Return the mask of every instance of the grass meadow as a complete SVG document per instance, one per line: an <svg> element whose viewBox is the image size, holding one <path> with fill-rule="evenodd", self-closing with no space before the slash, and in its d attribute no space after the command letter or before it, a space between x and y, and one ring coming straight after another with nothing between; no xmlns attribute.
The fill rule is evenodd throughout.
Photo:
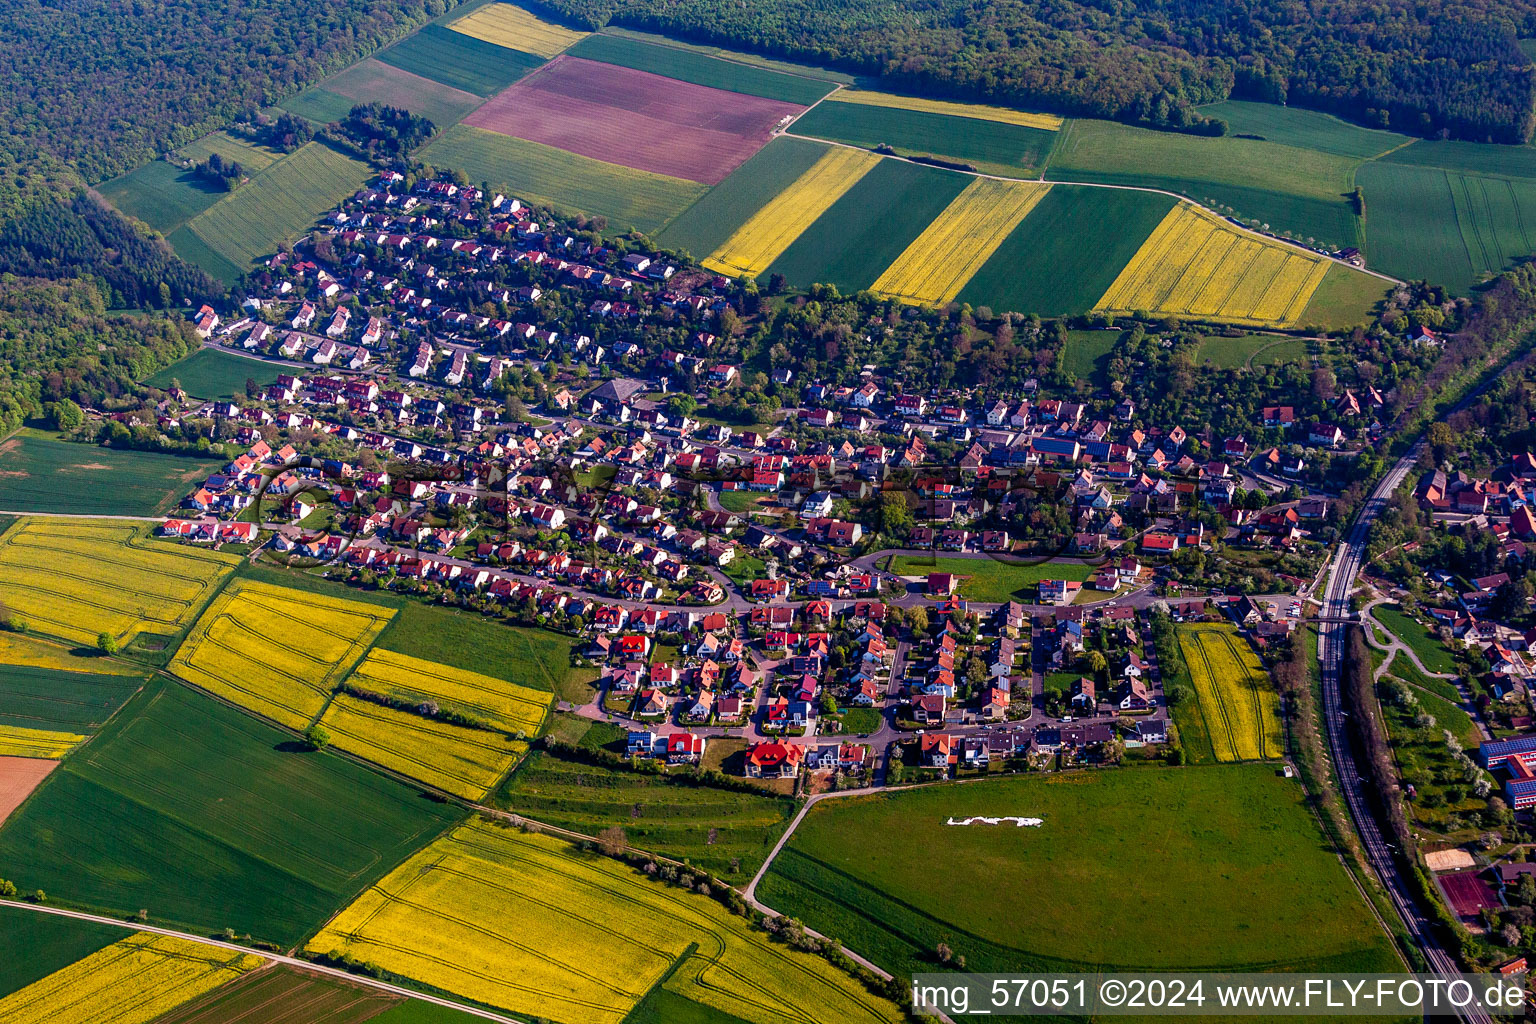
<svg viewBox="0 0 1536 1024"><path fill-rule="evenodd" d="M545 204L565 211L603 218L613 230L637 229L653 233L705 194L709 188L695 182L627 168L467 125L457 125L444 132L420 152L419 157L431 165L463 170L471 179L506 186L526 201Z"/></svg>
<svg viewBox="0 0 1536 1024"><path fill-rule="evenodd" d="M155 679L83 749L57 769L0 831L0 862L20 888L45 888L57 902L120 916L147 910L151 921L205 934L227 927L280 943L293 943L314 929L340 905L455 821L460 812L336 754L307 752L286 734L190 689Z"/></svg>
<svg viewBox="0 0 1536 1024"><path fill-rule="evenodd" d="M39 432L21 431L0 442L0 510L21 513L59 512L134 515L157 515L174 507L194 487L222 464L216 460L109 448L62 441Z"/></svg>
<svg viewBox="0 0 1536 1024"><path fill-rule="evenodd" d="M1411 650L1428 671L1438 673L1448 673L1456 671L1456 666L1450 652L1423 624L1407 615L1400 608L1379 606L1371 613L1379 622Z"/></svg>
<svg viewBox="0 0 1536 1024"><path fill-rule="evenodd" d="M151 387L168 388L176 380L188 394L206 400L244 398L248 379L262 387L274 381L282 370L271 363L229 354L213 349L200 348L193 354L143 381Z"/></svg>
<svg viewBox="0 0 1536 1024"><path fill-rule="evenodd" d="M933 950L943 941L974 971L1133 969L1314 970L1395 970L1399 962L1307 809L1303 789L1265 765L1232 765L1181 769L1148 768L1010 778L825 802L810 811L757 890L767 904L843 941L899 976L937 969ZM1043 817L1039 828L946 825L951 818L1003 814Z"/></svg>
<svg viewBox="0 0 1536 1024"><path fill-rule="evenodd" d="M543 822L594 836L610 826L623 827L632 846L703 867L739 884L750 878L796 811L793 800L765 793L761 795L690 784L685 780L590 764L555 751L535 750L496 793L495 805Z"/></svg>
<svg viewBox="0 0 1536 1024"><path fill-rule="evenodd" d="M639 70L699 85L807 106L815 103L832 90L831 84L820 79L789 74L705 55L691 49L672 46L614 34L598 33L582 39L566 51L569 55Z"/></svg>
<svg viewBox="0 0 1536 1024"><path fill-rule="evenodd" d="M1027 176L1041 170L1057 136L1054 131L999 121L955 116L949 113L845 102L835 95L797 119L790 128L795 134L871 148L886 144L904 156L934 156L975 165L980 170L1006 175Z"/></svg>
<svg viewBox="0 0 1536 1024"><path fill-rule="evenodd" d="M960 582L959 593L973 601L993 603L1034 599L1040 581L1044 579L1063 579L1071 581L1085 581L1095 572L1095 566L1079 562L1018 564L985 557L971 558L913 555L895 555L890 558L888 571L901 575L925 576L931 573L950 573L968 578Z"/></svg>
<svg viewBox="0 0 1536 1024"><path fill-rule="evenodd" d="M746 925L708 897L653 881L628 865L548 837L474 821L456 829L384 878L334 919L306 947L311 953L360 959L419 982L503 1010L589 1024L619 1024L658 987L682 1001L670 1019L701 1019L720 1011L753 1024L896 1021L898 1010L822 959L797 952Z"/></svg>

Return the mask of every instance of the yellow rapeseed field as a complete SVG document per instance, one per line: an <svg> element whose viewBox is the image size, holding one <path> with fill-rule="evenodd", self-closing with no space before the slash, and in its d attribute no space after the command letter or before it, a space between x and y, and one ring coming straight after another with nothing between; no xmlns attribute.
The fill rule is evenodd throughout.
<svg viewBox="0 0 1536 1024"><path fill-rule="evenodd" d="M0 1020L10 1024L143 1024L218 987L263 963L256 955L228 951L189 940L141 932L110 945L1 999Z"/></svg>
<svg viewBox="0 0 1536 1024"><path fill-rule="evenodd" d="M77 656L58 646L11 633L0 633L0 665L15 665L83 673L102 674L123 674L130 671L119 664L93 656L85 657Z"/></svg>
<svg viewBox="0 0 1536 1024"><path fill-rule="evenodd" d="M1258 326L1294 327L1331 264L1326 258L1252 234L1193 204L1183 202L1174 207L1137 251L1095 306L1098 311L1124 313L1137 310Z"/></svg>
<svg viewBox="0 0 1536 1024"><path fill-rule="evenodd" d="M1050 184L975 178L875 281L872 290L913 304L942 304L952 301L987 260L1049 190Z"/></svg>
<svg viewBox="0 0 1536 1024"><path fill-rule="evenodd" d="M770 941L708 897L651 881L625 864L549 837L473 822L462 825L406 862L344 910L306 947L313 952L350 956L511 1013L593 1024L618 1024L676 963L665 989L754 1024L861 1024L899 1019L896 1008L823 960Z"/></svg>
<svg viewBox="0 0 1536 1024"><path fill-rule="evenodd" d="M500 679L377 648L372 650L354 672L349 682L363 689L413 701L433 700L442 707L475 717L494 727L512 734L538 735L546 720L553 698L552 694Z"/></svg>
<svg viewBox="0 0 1536 1024"><path fill-rule="evenodd" d="M703 260L703 265L719 273L734 276L759 276L818 218L875 166L881 158L867 151L843 147L833 147L786 189L760 209L740 227L712 254Z"/></svg>
<svg viewBox="0 0 1536 1024"><path fill-rule="evenodd" d="M150 540L145 526L111 521L74 521L23 519L0 535L0 601L27 619L32 630L79 645L93 646L99 633L108 632L125 644L140 631L165 633L178 631L239 561L235 556Z"/></svg>
<svg viewBox="0 0 1536 1024"><path fill-rule="evenodd" d="M60 760L76 745L85 739L85 735L4 725L0 725L0 756L10 756Z"/></svg>
<svg viewBox="0 0 1536 1024"><path fill-rule="evenodd" d="M589 33L574 31L541 19L527 10L509 3L491 3L448 23L447 28L491 43L544 57L553 57L585 37Z"/></svg>
<svg viewBox="0 0 1536 1024"><path fill-rule="evenodd" d="M470 800L480 800L527 752L528 744L496 732L460 726L389 708L343 694L335 696L319 722L330 733L332 745L419 781Z"/></svg>
<svg viewBox="0 0 1536 1024"><path fill-rule="evenodd" d="M1248 644L1228 625L1192 625L1178 628L1180 647L1191 676L1199 704L1198 712L1206 727L1216 759L1222 762L1281 758L1285 752L1278 695L1267 672Z"/></svg>
<svg viewBox="0 0 1536 1024"><path fill-rule="evenodd" d="M395 612L390 608L243 579L234 580L197 620L168 669L187 681L291 728L305 729L320 712L333 689L370 646Z"/></svg>
<svg viewBox="0 0 1536 1024"><path fill-rule="evenodd" d="M873 91L845 89L834 93L826 102L842 102L910 110L987 120L1052 131L1060 130L1064 119L1054 115L1028 112L987 105L918 98Z"/></svg>

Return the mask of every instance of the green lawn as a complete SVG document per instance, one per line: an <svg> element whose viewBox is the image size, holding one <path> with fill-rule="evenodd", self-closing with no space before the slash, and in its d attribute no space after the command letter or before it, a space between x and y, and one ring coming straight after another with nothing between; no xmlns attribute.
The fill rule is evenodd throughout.
<svg viewBox="0 0 1536 1024"><path fill-rule="evenodd" d="M431 165L462 170L472 179L506 187L526 201L605 218L616 232L633 228L652 233L692 204L708 190L706 185L611 164L546 146L462 124L450 128L421 151L420 158Z"/></svg>
<svg viewBox="0 0 1536 1024"><path fill-rule="evenodd" d="M1255 367L1294 361L1303 361L1308 357L1307 346L1304 340L1275 335L1250 334L1232 338L1216 336L1205 339L1199 350L1198 360L1221 369L1236 369L1248 367L1251 360Z"/></svg>
<svg viewBox="0 0 1536 1024"><path fill-rule="evenodd" d="M155 679L102 732L51 774L24 807L0 829L0 863L20 888L45 888L52 901L122 916L146 909L154 922L205 933L228 927L287 945L313 930L349 899L462 816L455 806L427 801L417 791L332 753L307 753L286 734L188 688Z"/></svg>
<svg viewBox="0 0 1536 1024"><path fill-rule="evenodd" d="M545 63L545 58L504 47L432 23L395 45L375 55L379 61L446 86L482 96L490 96Z"/></svg>
<svg viewBox="0 0 1536 1024"><path fill-rule="evenodd" d="M1298 784L1277 775L1272 766L1238 765L1025 776L825 802L811 810L757 890L763 902L843 941L900 976L935 968L932 952L941 941L966 958L967 971L1158 969L1381 971L1399 969L1396 958L1316 824ZM952 816L1021 814L1045 819L1039 828L945 825Z"/></svg>
<svg viewBox="0 0 1536 1024"><path fill-rule="evenodd" d="M158 453L123 450L62 441L38 432L24 430L0 442L0 510L27 513L56 512L131 515L157 515L174 507L198 484L223 464L214 460Z"/></svg>
<svg viewBox="0 0 1536 1024"><path fill-rule="evenodd" d="M843 733L853 735L869 735L879 730L884 719L880 711L873 708L853 708L843 713L842 717Z"/></svg>
<svg viewBox="0 0 1536 1024"><path fill-rule="evenodd" d="M719 503L722 508L728 511L739 515L758 510L758 493L746 490L733 490L731 491L722 491L719 496Z"/></svg>
<svg viewBox="0 0 1536 1024"><path fill-rule="evenodd" d="M1424 668L1431 672L1442 673L1453 673L1457 669L1450 653L1440 641L1422 624L1408 616L1398 608L1381 606L1372 610L1372 615L1417 655Z"/></svg>
<svg viewBox="0 0 1536 1024"><path fill-rule="evenodd" d="M731 791L622 769L594 766L547 751L534 751L495 796L495 804L532 818L593 836L614 824L624 828L633 846L694 863L740 883L752 876L796 810L792 800L770 795Z"/></svg>
<svg viewBox="0 0 1536 1024"><path fill-rule="evenodd" d="M974 306L988 306L997 311L1021 311L1053 316L1083 313L1095 306L1136 251L1177 202L1173 197L1140 191L1056 185L1045 195L960 292L959 300Z"/></svg>
<svg viewBox="0 0 1536 1024"><path fill-rule="evenodd" d="M992 173L1023 177L1039 172L1055 141L1056 132L1008 123L929 112L838 101L833 96L795 121L791 129L795 134L872 148L886 144L904 156L935 156L970 164Z"/></svg>
<svg viewBox="0 0 1536 1024"><path fill-rule="evenodd" d="M846 295L868 288L880 275L972 180L969 176L894 160L882 160L808 227L769 268L764 278L780 272L795 287L808 287L815 283L831 283Z"/></svg>
<svg viewBox="0 0 1536 1024"><path fill-rule="evenodd" d="M21 909L0 907L0 996L8 995L131 934L122 928Z"/></svg>
<svg viewBox="0 0 1536 1024"><path fill-rule="evenodd" d="M143 383L153 387L168 388L175 379L189 395L206 400L245 398L247 380L253 380L259 388L274 381L286 368L259 360L238 356L212 349L201 348L190 356L146 379Z"/></svg>
<svg viewBox="0 0 1536 1024"><path fill-rule="evenodd" d="M832 90L832 84L824 80L785 73L709 56L691 49L652 42L628 36L600 33L582 39L566 51L571 56L613 64L699 85L808 106L815 103Z"/></svg>
<svg viewBox="0 0 1536 1024"><path fill-rule="evenodd" d="M1118 330L1098 331L1075 330L1069 331L1063 360L1065 369L1075 376L1101 385L1106 378L1105 374L1110 355L1121 335Z"/></svg>
<svg viewBox="0 0 1536 1024"><path fill-rule="evenodd" d="M1063 579L1071 581L1085 581L1096 571L1095 567L1082 562L1020 564L1003 562L990 558L931 557L920 555L897 555L892 556L887 570L900 575L926 575L932 573L947 573L971 577L960 584L959 593L972 600L988 603L998 603L1014 600L1034 600L1039 582L1044 579Z"/></svg>
<svg viewBox="0 0 1536 1024"><path fill-rule="evenodd" d="M763 206L790 185L828 151L826 146L790 136L780 136L775 138L666 226L657 236L658 243L672 249L686 251L697 260L711 254Z"/></svg>
<svg viewBox="0 0 1536 1024"><path fill-rule="evenodd" d="M144 680L140 677L69 671L21 665L0 664L0 726L7 726L85 734L98 727L131 696Z"/></svg>

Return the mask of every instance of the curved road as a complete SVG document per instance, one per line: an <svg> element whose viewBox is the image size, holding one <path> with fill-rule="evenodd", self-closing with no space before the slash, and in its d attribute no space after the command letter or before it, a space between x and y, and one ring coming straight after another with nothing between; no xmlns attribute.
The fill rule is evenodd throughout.
<svg viewBox="0 0 1536 1024"><path fill-rule="evenodd" d="M1407 883L1377 821L1370 809L1349 737L1340 693L1340 671L1349 625L1340 621L1319 623L1319 658L1321 662L1324 724L1337 779L1366 854L1386 890L1409 936L1421 949L1433 972L1447 976L1461 973L1456 960L1440 944ZM1331 563L1331 573L1322 605L1322 618L1344 619L1350 616L1349 597L1362 566L1372 524L1423 453L1427 442L1421 438L1397 461L1372 492ZM1490 1024L1491 1018L1481 1009L1468 1009L1461 1014L1471 1024Z"/></svg>

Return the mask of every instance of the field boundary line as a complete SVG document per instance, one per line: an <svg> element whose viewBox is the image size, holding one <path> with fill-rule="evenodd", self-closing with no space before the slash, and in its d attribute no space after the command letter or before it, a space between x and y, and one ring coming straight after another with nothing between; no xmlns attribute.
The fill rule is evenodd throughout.
<svg viewBox="0 0 1536 1024"><path fill-rule="evenodd" d="M17 901L0 899L0 906L46 914L121 928L131 932L144 932L191 941L215 948L261 958L268 963L282 964L299 970L313 972L393 994L434 1004L502 1024L528 1024L523 1020L371 978L289 956L175 930L137 922L119 920L111 917Z"/></svg>

